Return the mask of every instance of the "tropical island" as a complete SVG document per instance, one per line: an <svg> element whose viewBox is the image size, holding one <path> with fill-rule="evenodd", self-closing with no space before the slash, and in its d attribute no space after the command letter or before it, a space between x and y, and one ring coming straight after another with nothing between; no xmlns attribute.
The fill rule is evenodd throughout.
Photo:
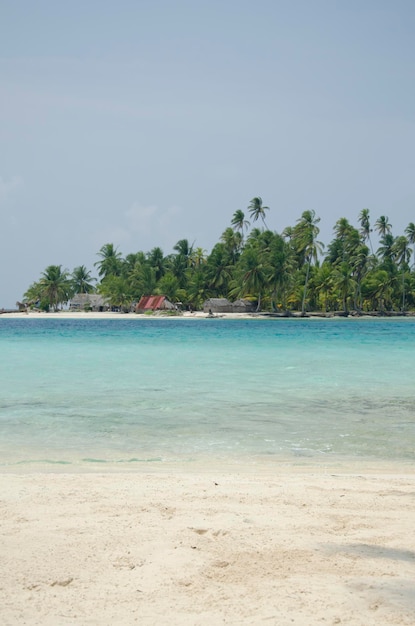
<svg viewBox="0 0 415 626"><path fill-rule="evenodd" d="M345 218L338 219L334 225L332 241L326 246L318 239L320 219L313 210L305 210L296 222L279 233L268 229L266 218L269 210L260 197L254 197L247 207L248 218L242 209L235 211L228 226L210 252L181 238L173 248L174 252L165 256L158 246L147 252L139 251L123 255L112 242L104 244L97 254L96 267L98 278L94 278L91 271L82 264L71 272L60 265L49 265L36 282L29 286L19 306L21 310L56 311L80 294L99 294L111 309L123 312L134 311L142 296L163 295L176 306L176 311L200 311L208 299L242 300L251 304L254 311L280 315L305 314L311 311L362 314L366 312L381 314L403 314L415 310L415 263L410 263L415 257L415 223L409 223L404 233L394 236L388 216L380 216L372 225L369 208L360 211L357 228ZM378 235L379 247L374 251L371 236L373 231Z"/></svg>

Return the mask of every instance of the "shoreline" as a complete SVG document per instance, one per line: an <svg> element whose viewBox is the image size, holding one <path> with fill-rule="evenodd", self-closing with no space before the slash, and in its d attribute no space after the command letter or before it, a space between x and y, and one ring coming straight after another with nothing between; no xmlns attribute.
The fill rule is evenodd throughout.
<svg viewBox="0 0 415 626"><path fill-rule="evenodd" d="M162 476L166 474L195 475L208 475L216 473L235 474L248 477L253 475L267 477L277 474L285 475L296 474L311 474L322 475L339 474L351 476L365 475L406 476L415 476L415 465L411 459L384 459L365 457L332 456L327 458L317 457L311 459L285 456L274 458L259 456L238 457L228 458L206 455L185 459L161 459L155 454L147 454L143 458L125 459L104 459L97 455L88 459L66 460L45 459L45 456L26 460L10 459L4 458L0 466L0 475L59 474L75 475L120 474L136 474L140 476L147 473Z"/></svg>
<svg viewBox="0 0 415 626"><path fill-rule="evenodd" d="M409 312L404 315L398 313L383 315L371 313L365 313L361 315L352 315L346 316L339 314L329 313L311 312L304 316L299 313L294 313L288 316L263 312L255 313L218 313L211 315L200 311L191 313L186 311L179 315L167 315L156 312L151 315L145 314L110 312L78 312L62 311L49 313L43 312L0 312L0 320L5 319L34 320L38 319L103 320L133 320L137 321L148 320L190 320L199 319L266 320L360 320L412 319L415 318L415 312Z"/></svg>
<svg viewBox="0 0 415 626"><path fill-rule="evenodd" d="M0 543L2 604L0 610L3 624L16 625L140 624L151 626L168 622L173 626L204 626L227 624L248 626L264 622L278 626L285 624L352 624L356 626L410 625L415 621L413 582L415 570L415 538L413 532L414 475L320 473L313 471L258 473L224 472L211 467L209 473L147 472L76 474L0 474Z"/></svg>

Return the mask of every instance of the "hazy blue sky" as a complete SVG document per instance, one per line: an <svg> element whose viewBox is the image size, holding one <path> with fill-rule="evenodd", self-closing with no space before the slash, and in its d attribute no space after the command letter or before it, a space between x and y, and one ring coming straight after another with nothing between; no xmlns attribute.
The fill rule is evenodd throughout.
<svg viewBox="0 0 415 626"><path fill-rule="evenodd" d="M209 251L229 224L235 209L246 209L251 197L259 195L270 208L268 226L279 231L294 223L305 209L314 209L321 218L321 239L328 244L335 221L345 215L355 225L361 208L370 207L373 222L380 214L388 215L397 236L415 216L415 1L409 0L124 0L112 1L0 0L0 306L11 307L48 264L61 264L70 270L82 263L93 269L97 251L107 242L116 243L123 255L160 245L167 255L179 238L186 238Z"/></svg>

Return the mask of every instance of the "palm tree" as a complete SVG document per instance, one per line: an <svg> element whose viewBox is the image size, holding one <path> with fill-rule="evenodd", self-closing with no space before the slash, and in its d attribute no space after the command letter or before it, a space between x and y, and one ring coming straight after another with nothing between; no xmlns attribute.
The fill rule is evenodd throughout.
<svg viewBox="0 0 415 626"><path fill-rule="evenodd" d="M328 308L328 304L329 296L331 295L333 286L332 277L332 273L333 269L331 265L327 262L323 262L323 264L318 268L314 277L313 278L313 282L316 293L317 291L319 303L323 305L324 310L327 312Z"/></svg>
<svg viewBox="0 0 415 626"><path fill-rule="evenodd" d="M166 271L166 263L163 252L161 248L157 246L152 249L147 255L147 259L150 265L154 269L156 281L159 281L164 275Z"/></svg>
<svg viewBox="0 0 415 626"><path fill-rule="evenodd" d="M156 274L156 269L150 263L144 254L140 253L137 253L135 263L133 267L129 269L128 273L123 275L127 282L131 291L132 299L139 300L142 295L151 295L154 291L157 283ZM101 282L105 282L105 279Z"/></svg>
<svg viewBox="0 0 415 626"><path fill-rule="evenodd" d="M242 288L244 297L249 294L257 296L257 313L261 308L261 301L264 290L267 283L267 273L265 265L261 256L259 248L249 247L244 252L241 258L242 276Z"/></svg>
<svg viewBox="0 0 415 626"><path fill-rule="evenodd" d="M375 228L381 237L383 237L387 234L391 234L392 229L392 225L389 222L389 218L386 216L380 216L376 222L375 224Z"/></svg>
<svg viewBox="0 0 415 626"><path fill-rule="evenodd" d="M362 305L361 284L364 276L367 270L368 264L369 250L365 244L361 244L356 250L351 260L353 271L353 278L355 279L356 283L355 300L354 305L355 309L361 309Z"/></svg>
<svg viewBox="0 0 415 626"><path fill-rule="evenodd" d="M190 279L187 285L187 295L189 303L192 309L201 308L202 304L209 296L206 277L206 271L207 265L205 261L204 263L197 265L194 272L192 272Z"/></svg>
<svg viewBox="0 0 415 626"><path fill-rule="evenodd" d="M101 259L94 264L98 269L99 276L105 278L111 275L118 276L120 275L122 270L121 253L116 249L112 243L108 243L103 245L97 254Z"/></svg>
<svg viewBox="0 0 415 626"><path fill-rule="evenodd" d="M265 220L265 211L269 210L269 206L263 206L263 202L261 197L254 197L250 202L248 208L250 215L254 222L261 218L263 222L266 229L268 230Z"/></svg>
<svg viewBox="0 0 415 626"><path fill-rule="evenodd" d="M139 278L139 284L141 288L141 295L151 295L155 290L157 282L156 277L156 270L147 263L143 263L145 264L140 265L137 273Z"/></svg>
<svg viewBox="0 0 415 626"><path fill-rule="evenodd" d="M133 296L130 284L123 276L109 275L101 283L98 288L99 293L106 297L112 307L116 307L127 313L130 308L133 300Z"/></svg>
<svg viewBox="0 0 415 626"><path fill-rule="evenodd" d="M341 295L343 306L343 310L346 315L348 314L348 308L347 304L349 296L351 295L351 291L356 285L356 281L352 277L352 268L346 262L342 262L341 264L335 267L332 276L333 284L339 291Z"/></svg>
<svg viewBox="0 0 415 626"><path fill-rule="evenodd" d="M208 289L212 291L213 295L220 297L223 296L227 296L229 282L232 278L233 266L230 264L230 260L227 248L224 243L217 243L213 248L207 260L206 267L206 277Z"/></svg>
<svg viewBox="0 0 415 626"><path fill-rule="evenodd" d="M303 212L301 218L298 220L294 230L293 241L298 253L302 255L307 266L305 281L302 300L302 308L301 312L304 317L305 314L305 305L311 262L312 260L317 261L318 255L322 252L323 244L316 239L319 233L319 229L317 225L320 220L315 214L315 210L308 210Z"/></svg>
<svg viewBox="0 0 415 626"><path fill-rule="evenodd" d="M382 258L382 264L389 269L392 269L394 253L393 247L395 242L393 235L387 232L380 240L380 246L378 249L377 254Z"/></svg>
<svg viewBox="0 0 415 626"><path fill-rule="evenodd" d="M271 306L272 310L276 310L277 295L284 311L287 311L287 291L291 279L294 266L294 258L292 247L284 239L281 235L272 233L272 239L269 246L268 263L269 268L268 273L268 281L271 291Z"/></svg>
<svg viewBox="0 0 415 626"><path fill-rule="evenodd" d="M283 230L282 235L282 237L286 239L290 240L293 238L294 232L294 227L292 226L288 226Z"/></svg>
<svg viewBox="0 0 415 626"><path fill-rule="evenodd" d="M179 288L183 289L185 287L187 271L191 265L193 252L193 244L190 246L188 239L182 239L177 242L173 248L177 253L170 257L170 269L179 281Z"/></svg>
<svg viewBox="0 0 415 626"><path fill-rule="evenodd" d="M199 268L204 265L205 265L207 260L206 257L207 252L202 247L198 247L193 250L192 259L192 263L195 268Z"/></svg>
<svg viewBox="0 0 415 626"><path fill-rule="evenodd" d="M370 235L372 231L370 224L370 213L368 207L361 210L358 218L361 228L360 232L362 237L363 241L364 242L368 241L369 243L372 254L373 254L373 250Z"/></svg>
<svg viewBox="0 0 415 626"><path fill-rule="evenodd" d="M252 228L247 238L247 245L257 245L262 233L261 229L255 227L253 228Z"/></svg>
<svg viewBox="0 0 415 626"><path fill-rule="evenodd" d="M170 271L167 271L159 281L158 289L161 294L166 296L172 302L176 302L178 299L177 295L180 287L179 282L176 276Z"/></svg>
<svg viewBox="0 0 415 626"><path fill-rule="evenodd" d="M236 231L240 231L243 235L243 231L247 229L249 227L250 223L249 221L245 219L245 215L243 211L241 210L236 210L231 221L231 224Z"/></svg>
<svg viewBox="0 0 415 626"><path fill-rule="evenodd" d="M242 236L241 232L235 232L232 228L228 227L221 235L221 240L225 245L228 251L231 262L235 264L238 258L242 245Z"/></svg>
<svg viewBox="0 0 415 626"><path fill-rule="evenodd" d="M97 280L91 276L91 274L84 265L74 268L71 277L74 293L78 293L83 294L90 293L94 291L94 286L95 285L91 284Z"/></svg>
<svg viewBox="0 0 415 626"><path fill-rule="evenodd" d="M385 270L379 269L367 275L362 286L364 286L364 292L369 298L377 300L380 312L384 312L386 304L391 304L391 299L395 280L393 276Z"/></svg>
<svg viewBox="0 0 415 626"><path fill-rule="evenodd" d="M409 247L409 242L407 238L403 235L396 238L393 243L392 248L392 252L394 256L396 263L400 267L402 275L402 305L401 309L404 314L405 311L405 271L409 268L408 264L412 253L411 249Z"/></svg>
<svg viewBox="0 0 415 626"><path fill-rule="evenodd" d="M412 252L409 246L409 242L407 238L403 235L399 236L394 240L392 248L395 260L400 267L403 265L408 265Z"/></svg>
<svg viewBox="0 0 415 626"><path fill-rule="evenodd" d="M129 279L134 272L136 267L146 263L147 258L144 252L140 252L127 254L123 260L121 260L122 269L121 273L125 278Z"/></svg>
<svg viewBox="0 0 415 626"><path fill-rule="evenodd" d="M414 268L415 266L415 224L411 221L405 229L405 233L407 237L409 243L413 245L413 250Z"/></svg>
<svg viewBox="0 0 415 626"><path fill-rule="evenodd" d="M340 245L342 257L342 262L346 262L346 255L347 241L350 235L353 228L349 222L346 218L340 218L336 223L334 228L334 232L336 236L336 238L340 241Z"/></svg>
<svg viewBox="0 0 415 626"><path fill-rule="evenodd" d="M57 310L59 305L69 300L72 294L71 282L69 278L69 274L67 270L62 270L62 265L49 265L42 274L39 282L42 299L46 300L49 306Z"/></svg>
<svg viewBox="0 0 415 626"><path fill-rule="evenodd" d="M39 280L31 284L28 288L24 294L23 298L23 302L28 306L39 305L41 304L42 296L42 288ZM48 306L47 302L46 304L47 308Z"/></svg>
<svg viewBox="0 0 415 626"><path fill-rule="evenodd" d="M187 259L191 257L193 250L193 245L194 244L190 245L188 240L186 239L181 239L174 245L173 249L180 255L186 258Z"/></svg>

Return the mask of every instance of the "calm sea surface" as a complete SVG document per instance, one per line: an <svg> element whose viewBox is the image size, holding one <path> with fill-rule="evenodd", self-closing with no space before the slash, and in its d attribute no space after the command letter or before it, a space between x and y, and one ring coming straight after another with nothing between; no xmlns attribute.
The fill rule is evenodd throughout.
<svg viewBox="0 0 415 626"><path fill-rule="evenodd" d="M259 458L315 463L344 458L412 462L415 449L415 319L367 319L172 320L131 319L109 320L44 320L0 319L0 466L45 462L102 467L102 463L162 463L168 461L194 462L201 458L254 462Z"/></svg>

